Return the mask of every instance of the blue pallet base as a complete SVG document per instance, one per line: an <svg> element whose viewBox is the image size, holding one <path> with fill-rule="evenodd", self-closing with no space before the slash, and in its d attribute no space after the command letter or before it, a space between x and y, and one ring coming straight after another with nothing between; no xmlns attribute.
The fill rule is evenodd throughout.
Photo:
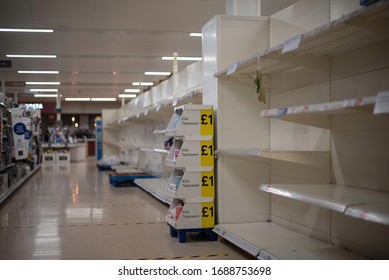
<svg viewBox="0 0 389 280"><path fill-rule="evenodd" d="M186 241L186 233L191 232L203 233L208 235L208 239L211 241L216 241L218 240L218 236L215 232L214 233L212 228L207 228L187 229L175 229L173 226L169 225L168 225L170 229L170 236L173 237L178 237L179 243L185 243Z"/></svg>
<svg viewBox="0 0 389 280"><path fill-rule="evenodd" d="M110 171L112 170L110 165L97 165L99 171Z"/></svg>
<svg viewBox="0 0 389 280"><path fill-rule="evenodd" d="M134 184L134 180L139 179L151 178L155 178L155 176L147 174L131 175L114 175L110 174L109 176L109 180L110 184L114 187L126 187L137 186Z"/></svg>

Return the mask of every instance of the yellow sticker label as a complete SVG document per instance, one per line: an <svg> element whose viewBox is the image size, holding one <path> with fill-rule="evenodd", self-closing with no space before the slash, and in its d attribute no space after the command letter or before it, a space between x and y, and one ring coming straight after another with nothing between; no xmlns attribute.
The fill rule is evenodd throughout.
<svg viewBox="0 0 389 280"><path fill-rule="evenodd" d="M212 202L204 202L206 203L201 203L201 210L202 224L202 228L212 228L214 227L215 215L215 210L214 203Z"/></svg>
<svg viewBox="0 0 389 280"><path fill-rule="evenodd" d="M200 141L200 152L201 162L201 166L213 166L214 164L214 148L213 141Z"/></svg>
<svg viewBox="0 0 389 280"><path fill-rule="evenodd" d="M213 170L212 172L202 172L201 175L201 196L204 197L214 197L215 191L215 178Z"/></svg>
<svg viewBox="0 0 389 280"><path fill-rule="evenodd" d="M200 135L205 136L214 134L213 130L214 121L213 110L211 109L209 110L200 110Z"/></svg>

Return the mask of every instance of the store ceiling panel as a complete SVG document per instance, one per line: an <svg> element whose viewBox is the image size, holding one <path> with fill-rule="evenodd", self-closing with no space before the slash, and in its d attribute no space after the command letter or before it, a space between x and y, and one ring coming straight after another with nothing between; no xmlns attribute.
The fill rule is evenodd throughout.
<svg viewBox="0 0 389 280"><path fill-rule="evenodd" d="M189 32L200 32L203 25L216 14L225 14L225 0L77 0L0 0L0 28L38 28L53 29L54 33L26 33L0 32L0 59L12 59L12 69L0 68L0 80L17 82L34 81L58 81L62 83L57 88L64 97L116 97L126 88L130 88L135 81L157 81L167 77L159 76L144 76L144 71L172 71L172 61L162 61L161 56L172 56L173 51L182 56L201 56L201 37L190 37ZM6 54L54 54L58 56L54 59L20 58L6 58ZM17 70L60 70L60 75L18 74ZM15 92L28 93L31 86L6 86L5 91L12 97ZM19 97L19 102L36 102L32 94L24 95ZM179 61L179 70L192 63Z"/></svg>

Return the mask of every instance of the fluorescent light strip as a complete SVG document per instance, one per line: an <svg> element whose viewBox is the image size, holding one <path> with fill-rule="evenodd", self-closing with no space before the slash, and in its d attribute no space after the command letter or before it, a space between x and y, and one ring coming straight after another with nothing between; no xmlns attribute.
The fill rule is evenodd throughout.
<svg viewBox="0 0 389 280"><path fill-rule="evenodd" d="M58 92L58 89L28 89L32 92Z"/></svg>
<svg viewBox="0 0 389 280"><path fill-rule="evenodd" d="M152 86L153 84L153 82L133 82L132 85L137 86Z"/></svg>
<svg viewBox="0 0 389 280"><path fill-rule="evenodd" d="M116 98L91 98L91 101L116 101Z"/></svg>
<svg viewBox="0 0 389 280"><path fill-rule="evenodd" d="M197 33L193 32L189 34L191 35L189 36L194 37L202 37L202 33Z"/></svg>
<svg viewBox="0 0 389 280"><path fill-rule="evenodd" d="M177 60L184 61L198 61L202 60L202 57L177 57ZM162 57L162 60L172 60L175 58L171 57Z"/></svg>
<svg viewBox="0 0 389 280"><path fill-rule="evenodd" d="M90 98L65 98L65 101L90 101Z"/></svg>
<svg viewBox="0 0 389 280"><path fill-rule="evenodd" d="M44 97L42 98L48 97L52 98L53 97L58 97L58 95L56 94L34 94L34 97Z"/></svg>
<svg viewBox="0 0 389 280"><path fill-rule="evenodd" d="M118 97L121 98L134 98L138 95L134 94L119 94Z"/></svg>
<svg viewBox="0 0 389 280"><path fill-rule="evenodd" d="M53 29L27 29L11 28L0 28L0 32L36 32L41 33L39 32L46 33L52 33L53 31Z"/></svg>
<svg viewBox="0 0 389 280"><path fill-rule="evenodd" d="M59 71L18 71L19 74L59 74Z"/></svg>
<svg viewBox="0 0 389 280"><path fill-rule="evenodd" d="M169 75L172 73L170 72L144 72L144 75Z"/></svg>
<svg viewBox="0 0 389 280"><path fill-rule="evenodd" d="M26 85L60 85L60 82L25 82Z"/></svg>
<svg viewBox="0 0 389 280"><path fill-rule="evenodd" d="M129 93L140 93L140 89L125 89L124 92Z"/></svg>
<svg viewBox="0 0 389 280"><path fill-rule="evenodd" d="M57 58L57 55L5 55L9 58Z"/></svg>

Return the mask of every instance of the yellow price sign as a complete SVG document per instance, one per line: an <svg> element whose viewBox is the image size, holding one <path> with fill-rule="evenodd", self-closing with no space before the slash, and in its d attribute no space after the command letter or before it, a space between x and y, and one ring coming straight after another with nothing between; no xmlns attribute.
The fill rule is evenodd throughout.
<svg viewBox="0 0 389 280"><path fill-rule="evenodd" d="M214 197L215 183L215 178L213 170L212 172L202 172L201 175L201 191L202 197Z"/></svg>
<svg viewBox="0 0 389 280"><path fill-rule="evenodd" d="M214 164L214 148L213 141L200 141L200 150L201 162L201 166L213 166Z"/></svg>
<svg viewBox="0 0 389 280"><path fill-rule="evenodd" d="M215 210L214 203L212 202L203 202L205 203L201 203L201 214L202 224L202 228L212 228L214 227L215 215Z"/></svg>
<svg viewBox="0 0 389 280"><path fill-rule="evenodd" d="M210 110L200 110L200 135L206 136L207 135L213 135L213 126L214 122L213 111L212 109Z"/></svg>

